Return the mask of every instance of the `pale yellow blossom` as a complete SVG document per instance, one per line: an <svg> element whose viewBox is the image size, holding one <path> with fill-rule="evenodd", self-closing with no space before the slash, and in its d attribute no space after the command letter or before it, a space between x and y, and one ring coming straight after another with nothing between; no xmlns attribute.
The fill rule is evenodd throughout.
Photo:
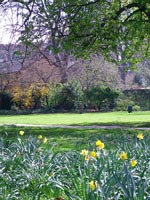
<svg viewBox="0 0 150 200"><path fill-rule="evenodd" d="M133 168L134 167L137 165L137 161L132 159L130 162L130 164Z"/></svg>
<svg viewBox="0 0 150 200"><path fill-rule="evenodd" d="M24 131L20 130L22 131L19 131L19 135L23 136L24 135Z"/></svg>
<svg viewBox="0 0 150 200"><path fill-rule="evenodd" d="M126 152L122 152L120 155L120 159L123 160L127 160L128 158L128 156Z"/></svg>

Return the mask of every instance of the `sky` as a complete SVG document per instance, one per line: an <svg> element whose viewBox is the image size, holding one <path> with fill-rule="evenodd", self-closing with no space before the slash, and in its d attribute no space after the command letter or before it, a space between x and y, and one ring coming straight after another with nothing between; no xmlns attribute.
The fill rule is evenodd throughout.
<svg viewBox="0 0 150 200"><path fill-rule="evenodd" d="M13 25L15 21L15 18L11 11L8 11L8 13L0 13L0 42L1 44L5 44L14 43L17 37L18 36L14 35L14 27Z"/></svg>

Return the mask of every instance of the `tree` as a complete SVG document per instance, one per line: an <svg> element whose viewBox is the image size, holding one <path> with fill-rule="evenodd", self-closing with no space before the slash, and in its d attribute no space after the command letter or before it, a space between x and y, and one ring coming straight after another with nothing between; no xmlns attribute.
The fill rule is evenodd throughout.
<svg viewBox="0 0 150 200"><path fill-rule="evenodd" d="M140 85L142 85L144 87L150 87L150 61L148 60L146 60L142 62L138 65L136 73L134 80L134 81Z"/></svg>
<svg viewBox="0 0 150 200"><path fill-rule="evenodd" d="M144 56L148 56L149 48L149 33L148 28L150 25L149 21L150 15L150 2L144 0L138 1L140 0L135 1L131 0L127 1L117 1L119 0L111 1L103 1L99 0L91 1L82 1L77 1L76 5L69 1L70 4L66 6L67 20L69 17L68 24L69 29L66 40L64 41L68 46L68 43L72 44L76 44L74 49L76 54L92 52L99 51L108 58L112 55L113 60L116 60L113 53L116 55L121 52L121 62L136 62L142 51ZM118 50L122 47L120 51Z"/></svg>
<svg viewBox="0 0 150 200"><path fill-rule="evenodd" d="M134 64L145 58L149 58L149 43L150 11L150 2L146 0L78 0L76 1L70 0L12 0L0 0L0 9L5 11L10 8L16 16L17 23L13 24L14 32L18 31L21 41L28 46L33 46L39 48L39 45L42 41L45 45L45 48L49 51L55 53L55 61L60 68L62 76L62 82L66 82L68 74L67 73L66 67L68 63L68 55L73 54L77 56L87 57L92 53L99 52L108 59L119 63L123 63L124 68L132 68ZM122 76L126 75L121 70Z"/></svg>
<svg viewBox="0 0 150 200"><path fill-rule="evenodd" d="M17 6L17 16L21 15L23 23L19 25L19 29L21 32L21 40L28 45L33 44L38 44L41 40L47 42L47 48L56 53L60 52L71 51L78 56L88 56L91 52L93 53L98 51L106 57L111 58L116 61L116 60L120 46L122 47L121 53L124 61L126 62L135 63L141 56L145 57L149 57L149 42L150 10L150 2L146 0L113 0L115 1L107 0L79 0L75 1L71 0L65 0L61 1L57 0L26 0L28 1L20 0L11 1L11 5ZM59 63L61 62L58 55L56 58Z"/></svg>
<svg viewBox="0 0 150 200"><path fill-rule="evenodd" d="M81 72L76 75L75 78L76 79L81 81L82 87L87 89L91 87L93 85L98 83L102 85L103 86L109 86L113 88L114 88L118 87L119 79L117 66L112 63L108 62L101 56L97 54L90 56L90 58L84 61L80 67Z"/></svg>

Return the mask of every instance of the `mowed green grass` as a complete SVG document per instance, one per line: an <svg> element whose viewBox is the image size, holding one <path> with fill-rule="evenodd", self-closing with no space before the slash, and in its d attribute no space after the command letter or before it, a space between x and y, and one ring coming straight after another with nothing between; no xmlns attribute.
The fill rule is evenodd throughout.
<svg viewBox="0 0 150 200"><path fill-rule="evenodd" d="M18 115L0 115L0 125L9 124L24 124L45 125L116 125L137 126L145 126L149 127L150 125L150 111L146 111L148 112L133 112L129 114L128 112L117 112L97 113L81 113L83 114L77 113L67 113L47 114L38 114Z"/></svg>

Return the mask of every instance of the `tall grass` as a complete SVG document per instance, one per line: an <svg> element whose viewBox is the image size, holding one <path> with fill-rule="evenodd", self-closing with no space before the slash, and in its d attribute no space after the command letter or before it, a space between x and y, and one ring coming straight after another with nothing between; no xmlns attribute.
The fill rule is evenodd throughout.
<svg viewBox="0 0 150 200"><path fill-rule="evenodd" d="M44 148L48 141L43 137L38 140L38 135L34 136L18 135L16 141L8 143L1 137L0 144L0 199L11 200L15 199L32 200L34 199L43 200L107 200L116 199L121 200L125 199L130 200L146 200L150 199L150 148L150 139L149 135L141 133L140 137L133 135L126 136L118 135L111 141L101 137L92 137L86 144L85 142L83 151L79 150L72 150L65 152L54 153L53 148Z"/></svg>

